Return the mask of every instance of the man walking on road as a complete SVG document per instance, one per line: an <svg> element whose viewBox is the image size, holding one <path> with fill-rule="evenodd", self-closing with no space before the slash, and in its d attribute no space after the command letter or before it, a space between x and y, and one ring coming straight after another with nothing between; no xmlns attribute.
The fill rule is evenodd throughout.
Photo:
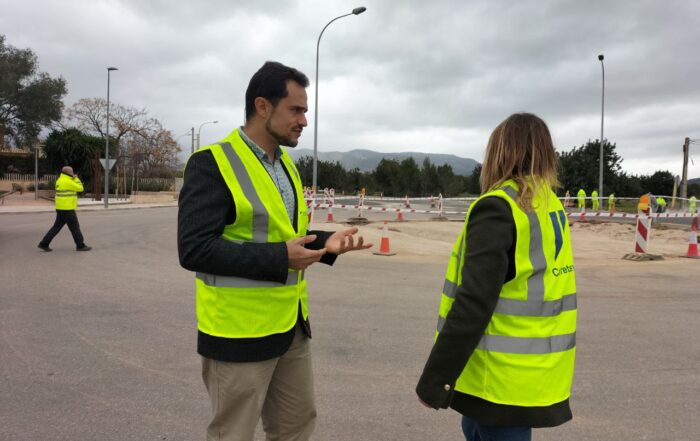
<svg viewBox="0 0 700 441"><path fill-rule="evenodd" d="M77 204L77 193L84 191L82 183L70 166L65 166L55 184L55 195L56 217L54 224L41 241L37 247L47 252L53 251L49 246L54 237L58 234L65 224L67 223L75 243L77 251L88 251L92 248L84 244L84 239L81 232L76 212Z"/></svg>
<svg viewBox="0 0 700 441"><path fill-rule="evenodd" d="M305 268L319 261L330 265L343 252L370 248L360 236L355 242L356 227L334 233L307 230L308 217L300 176L293 162L282 146L295 147L306 124L308 78L298 70L273 62L266 62L251 78L246 94L246 123L218 143L201 148L188 159L179 200L178 227L178 248L181 266L196 273L196 308L198 324L198 352L202 357L203 378L211 400L213 416L207 430L207 440L253 440L259 419L269 440L308 440L315 427L316 414L309 342L311 335L308 316Z"/></svg>

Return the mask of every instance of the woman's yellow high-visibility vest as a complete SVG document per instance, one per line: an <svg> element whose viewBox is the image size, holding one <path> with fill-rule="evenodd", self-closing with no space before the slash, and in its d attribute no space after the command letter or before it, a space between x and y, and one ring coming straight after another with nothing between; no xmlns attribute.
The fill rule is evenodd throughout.
<svg viewBox="0 0 700 441"><path fill-rule="evenodd" d="M78 177L73 177L63 173L62 172L55 184L55 204L56 210L75 210L77 207L77 193L82 192L84 189L82 183Z"/></svg>
<svg viewBox="0 0 700 441"><path fill-rule="evenodd" d="M289 270L286 283L280 283L202 273L196 274L196 307L199 331L209 335L228 338L255 338L288 331L295 325L301 304L303 318L308 318L306 281L303 277L303 271ZM221 239L237 242L253 242L260 243L283 242L306 235L308 220L300 176L292 160L283 148L280 160L288 172L296 193L298 230L294 229L278 189L259 159L243 141L237 129L219 143L202 148L198 151L210 150L235 201L236 216L233 224L225 226Z"/></svg>
<svg viewBox="0 0 700 441"><path fill-rule="evenodd" d="M498 196L507 201L511 208L516 227L515 258L515 277L502 286L496 308L481 340L454 386L454 390L500 404L531 407L552 405L569 398L573 376L575 356L576 311L576 289L569 227L564 209L551 188L542 189L533 199L534 210L525 213L516 203L517 187L515 181L506 181L503 187L486 193L480 197ZM461 284L462 267L470 263L465 261L467 227L472 205L466 218L463 230L454 247L448 266L441 300L436 338L449 314L457 289Z"/></svg>

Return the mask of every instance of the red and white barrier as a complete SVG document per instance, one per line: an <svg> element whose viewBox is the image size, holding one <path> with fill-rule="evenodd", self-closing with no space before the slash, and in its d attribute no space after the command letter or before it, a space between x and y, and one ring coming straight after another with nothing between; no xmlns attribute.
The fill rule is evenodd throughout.
<svg viewBox="0 0 700 441"><path fill-rule="evenodd" d="M689 236L689 240L688 249L687 253L685 257L697 259L700 259L700 255L698 252L698 244L697 240L698 226L698 215L694 215Z"/></svg>
<svg viewBox="0 0 700 441"><path fill-rule="evenodd" d="M647 253L648 245L650 237L651 223L651 218L643 213L639 213L637 220L635 240L635 252L640 253Z"/></svg>

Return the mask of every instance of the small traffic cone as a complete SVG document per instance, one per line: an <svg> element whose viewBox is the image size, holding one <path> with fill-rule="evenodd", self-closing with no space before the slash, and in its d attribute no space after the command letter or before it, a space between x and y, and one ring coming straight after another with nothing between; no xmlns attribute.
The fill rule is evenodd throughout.
<svg viewBox="0 0 700 441"><path fill-rule="evenodd" d="M376 255L388 256L395 255L395 253L391 253L390 250L387 221L384 221L384 225L381 239L379 252L372 253Z"/></svg>
<svg viewBox="0 0 700 441"><path fill-rule="evenodd" d="M698 224L698 216L694 216L691 226L691 230L689 236L689 242L687 254L683 257L691 258L700 259L700 255L698 252L698 244L697 240Z"/></svg>
<svg viewBox="0 0 700 441"><path fill-rule="evenodd" d="M401 210L397 210L397 218L396 220L400 222L405 220L404 219L403 214Z"/></svg>
<svg viewBox="0 0 700 441"><path fill-rule="evenodd" d="M334 220L332 210L332 206L330 206L328 207L327 218L327 222L334 222Z"/></svg>
<svg viewBox="0 0 700 441"><path fill-rule="evenodd" d="M579 221L583 221L587 220L585 218L586 213L585 212L585 208L580 212Z"/></svg>

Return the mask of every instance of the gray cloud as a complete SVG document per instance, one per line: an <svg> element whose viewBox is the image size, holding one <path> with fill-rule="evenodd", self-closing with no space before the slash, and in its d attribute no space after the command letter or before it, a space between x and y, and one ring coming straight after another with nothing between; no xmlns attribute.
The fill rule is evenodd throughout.
<svg viewBox="0 0 700 441"><path fill-rule="evenodd" d="M447 0L390 2L366 0L367 13L338 20L327 29L320 46L319 148L327 150L370 148L386 151L416 150L459 154L480 159L490 130L508 114L522 110L536 112L548 121L558 147L564 151L600 136L601 67L596 55L605 53L606 95L606 138L616 143L626 168L635 173L649 173L663 166L680 173L680 146L685 136L700 138L700 64L697 60L699 2L691 1L565 1ZM301 147L313 146L313 104L316 39L327 21L360 5L338 0L237 1L213 0L203 2L126 0L109 2L28 0L24 2L0 0L0 28L11 45L35 49L43 71L68 79L69 104L82 97L105 96L107 66L116 65L121 70L113 73L112 98L119 103L143 107L178 134L214 118L222 122L202 129L202 142L214 142L242 122L244 90L252 73L268 58L298 67L309 75L309 123ZM700 164L691 167L690 176L700 176Z"/></svg>

